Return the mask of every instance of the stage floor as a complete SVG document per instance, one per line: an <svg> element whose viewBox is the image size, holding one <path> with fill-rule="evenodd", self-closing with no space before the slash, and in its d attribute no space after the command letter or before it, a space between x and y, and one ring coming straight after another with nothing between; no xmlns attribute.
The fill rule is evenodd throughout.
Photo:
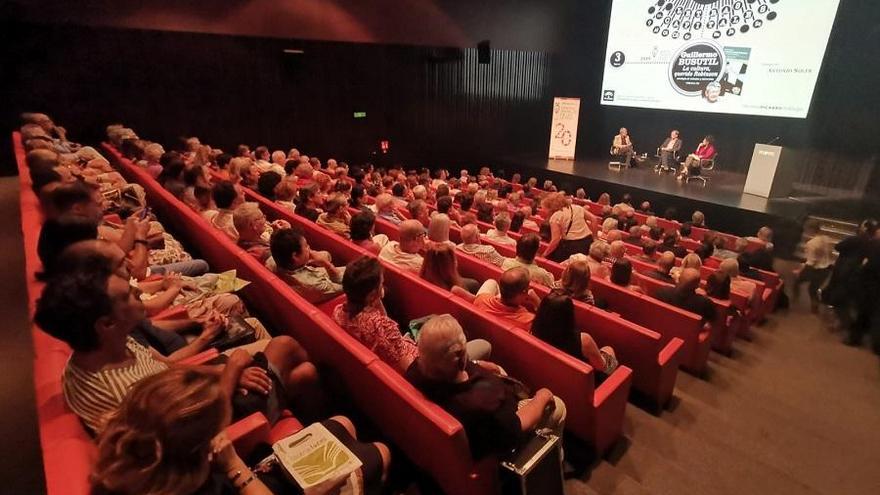
<svg viewBox="0 0 880 495"><path fill-rule="evenodd" d="M710 180L705 188L698 182L685 183L677 181L672 173L658 174L653 171L655 161L651 158L646 159L638 168L609 169L607 159L563 160L542 158L512 157L503 160L504 165L510 169L522 171L526 168L555 173L550 177L555 183L565 185L573 183L588 190L588 195L594 199L605 190L596 190L597 182L611 184L631 190L635 199L641 197L638 190L645 191L661 195L666 195L758 213L789 217L802 212L807 207L803 202L795 198L768 199L743 192L746 179L746 174L717 170L705 174ZM581 183L578 178L586 179L588 184ZM573 179L566 180L558 173Z"/></svg>

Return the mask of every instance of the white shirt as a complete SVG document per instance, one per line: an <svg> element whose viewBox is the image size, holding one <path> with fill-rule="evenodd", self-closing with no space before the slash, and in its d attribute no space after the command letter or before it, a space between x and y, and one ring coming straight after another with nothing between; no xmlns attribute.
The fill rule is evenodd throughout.
<svg viewBox="0 0 880 495"><path fill-rule="evenodd" d="M825 235L819 234L810 239L805 245L805 264L816 269L824 269L828 267L833 263L832 258L832 240Z"/></svg>
<svg viewBox="0 0 880 495"><path fill-rule="evenodd" d="M584 209L578 205L572 205L555 212L549 219L550 224L558 224L561 228L564 240L578 240L593 235L586 222Z"/></svg>
<svg viewBox="0 0 880 495"><path fill-rule="evenodd" d="M399 241L390 241L380 250L379 258L383 260L388 261L406 270L419 274L421 270L423 262L423 258L419 253L414 254L403 252L400 248Z"/></svg>
<svg viewBox="0 0 880 495"><path fill-rule="evenodd" d="M516 245L516 240L508 236L506 232L502 233L495 229L491 229L486 232L485 237L487 239L500 244L514 246Z"/></svg>

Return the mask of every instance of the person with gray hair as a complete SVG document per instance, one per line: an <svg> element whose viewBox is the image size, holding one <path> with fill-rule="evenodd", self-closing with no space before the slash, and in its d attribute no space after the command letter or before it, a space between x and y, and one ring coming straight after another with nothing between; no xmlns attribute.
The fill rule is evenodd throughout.
<svg viewBox="0 0 880 495"><path fill-rule="evenodd" d="M479 228L474 224L470 224L462 227L461 231L462 243L457 246L458 249L467 254L479 259L500 267L505 262L506 258L499 253L492 245L481 245L481 241Z"/></svg>
<svg viewBox="0 0 880 495"><path fill-rule="evenodd" d="M509 213L505 212L501 212L494 218L494 228L487 231L485 235L487 240L504 245L515 246L517 241L508 235L508 231L510 227L511 221Z"/></svg>
<svg viewBox="0 0 880 495"><path fill-rule="evenodd" d="M675 264L675 257L674 253L670 251L665 251L657 261L657 269L644 274L647 276L667 283L674 283L675 281L670 273Z"/></svg>
<svg viewBox="0 0 880 495"><path fill-rule="evenodd" d="M504 370L494 363L470 360L462 326L449 314L434 317L422 326L418 342L419 356L406 373L407 379L428 397L459 420L465 429L472 455L477 459L506 453L520 446L530 433L540 429L548 429L561 438L566 413L564 403L546 388L542 388L529 398L519 399L526 394L525 387L517 381L506 376Z"/></svg>

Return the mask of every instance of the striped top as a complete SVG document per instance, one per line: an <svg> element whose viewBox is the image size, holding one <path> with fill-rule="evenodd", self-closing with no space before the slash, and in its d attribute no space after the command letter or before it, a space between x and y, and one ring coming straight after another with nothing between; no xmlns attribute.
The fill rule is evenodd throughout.
<svg viewBox="0 0 880 495"><path fill-rule="evenodd" d="M132 386L142 379L168 369L166 364L155 359L150 350L128 337L126 346L133 358L123 363L107 366L96 372L83 370L68 361L62 377L64 397L71 410L81 418L88 428L96 432L100 430L108 414L116 411Z"/></svg>

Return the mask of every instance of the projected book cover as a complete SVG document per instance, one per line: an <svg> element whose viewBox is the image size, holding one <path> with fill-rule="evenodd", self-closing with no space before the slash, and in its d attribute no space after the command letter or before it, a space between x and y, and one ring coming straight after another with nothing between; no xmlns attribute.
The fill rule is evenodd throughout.
<svg viewBox="0 0 880 495"><path fill-rule="evenodd" d="M840 0L614 0L608 36L601 102L607 105L691 111L806 118Z"/></svg>

